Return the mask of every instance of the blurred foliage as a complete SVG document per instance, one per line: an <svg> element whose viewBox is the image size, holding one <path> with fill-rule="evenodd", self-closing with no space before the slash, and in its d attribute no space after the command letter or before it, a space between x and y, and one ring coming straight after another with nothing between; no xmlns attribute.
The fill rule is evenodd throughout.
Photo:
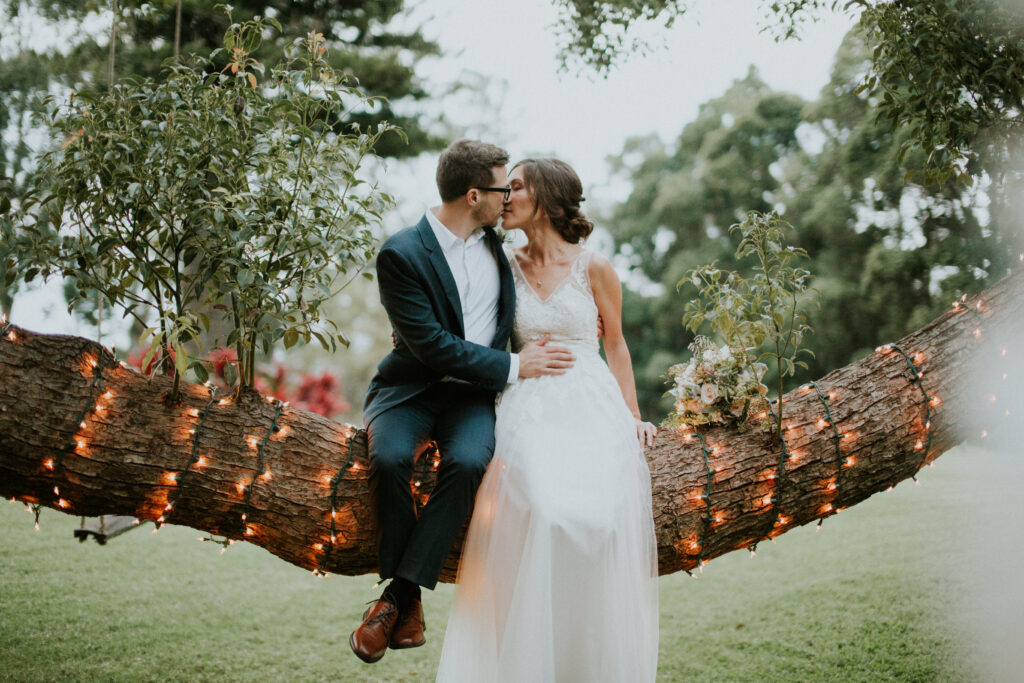
<svg viewBox="0 0 1024 683"><path fill-rule="evenodd" d="M753 69L720 96L702 105L697 116L670 146L653 137L630 140L613 163L632 185L631 194L607 218L622 258L647 279L654 296L625 292L624 323L634 361L642 411L663 416L671 407L664 394L666 368L684 359L693 336L681 326L686 301L694 296L692 286L674 287L695 268L716 261L719 268L745 272L735 257L739 236L727 228L743 219L746 211L777 212L797 230L792 243L808 252L821 308L808 310L808 322L816 332L804 341L814 355L796 374L797 382L819 377L868 353L880 342L895 340L942 313L961 292L975 293L1005 275L1019 250L1014 206L1008 184L995 180L999 170L979 174L980 182L968 187L952 178L926 186L907 183L900 159L910 165L923 163L923 149L903 150L912 132L877 118L879 89L860 89L872 53L861 29L846 36L835 58L831 79L814 103L771 90ZM771 386L778 380L771 372L764 381Z"/></svg>
<svg viewBox="0 0 1024 683"><path fill-rule="evenodd" d="M797 36L804 22L818 18L823 12L840 10L857 14L870 49L863 69L857 74L861 87L878 93L878 117L907 135L900 145L909 169L921 173L926 185L954 179L967 183L996 157L1008 162L1024 131L1024 4L1018 0L760 0L770 30L781 40ZM564 8L561 21L564 60L574 60L606 72L621 58L636 50L639 41L629 29L639 21L659 22L668 27L699 0L557 0ZM922 155L910 155L913 150L923 150Z"/></svg>
<svg viewBox="0 0 1024 683"><path fill-rule="evenodd" d="M404 10L404 0L325 2L321 0L237 0L229 4L235 21L246 21L258 16L274 18L282 27L281 33L267 34L260 52L265 63L279 63L291 41L312 31L323 34L331 68L356 79L361 90L374 100L373 108L349 113L345 122L357 122L365 127L385 121L404 130L409 138L408 146L395 138L377 151L386 156L414 156L424 150L440 149L447 141L435 132L439 125L411 112L429 96L414 68L419 59L440 54L439 46L424 37L420 29L404 30L392 27ZM4 130L29 107L33 93L50 91L57 84L72 89L86 85L98 90L108 87L110 0L0 0L10 23L34 15L53 23L39 28L54 35L62 26L71 37L56 49L39 52L26 45L0 61L0 92L5 93L0 108L0 130ZM174 55L177 0L118 0L114 82L130 76L159 77L164 60ZM222 4L203 0L181 0L180 54L208 54L219 46L230 22ZM2 150L3 175L14 176L30 150ZM220 70L227 61L226 55L211 65ZM103 30L84 30L99 25Z"/></svg>

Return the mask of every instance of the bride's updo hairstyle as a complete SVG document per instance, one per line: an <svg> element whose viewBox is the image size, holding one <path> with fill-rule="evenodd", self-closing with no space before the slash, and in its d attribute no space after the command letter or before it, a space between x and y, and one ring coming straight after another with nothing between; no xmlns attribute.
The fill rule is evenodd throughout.
<svg viewBox="0 0 1024 683"><path fill-rule="evenodd" d="M522 168L525 185L533 195L535 202L535 210L542 207L559 235L570 244L577 244L592 232L594 226L580 211L580 203L584 200L581 181L575 171L567 163L555 158L528 158L520 161L512 168Z"/></svg>

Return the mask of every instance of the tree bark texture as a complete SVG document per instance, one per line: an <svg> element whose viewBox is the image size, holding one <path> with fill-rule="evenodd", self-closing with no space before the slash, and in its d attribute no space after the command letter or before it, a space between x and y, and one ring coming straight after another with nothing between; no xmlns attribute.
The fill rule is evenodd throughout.
<svg viewBox="0 0 1024 683"><path fill-rule="evenodd" d="M169 404L170 377L147 378L120 364L99 344L77 337L36 334L10 325L0 327L0 495L78 515L130 515L160 523L179 524L259 545L292 564L311 570L353 575L376 571L377 527L368 489L365 435L361 430L248 393L237 399L216 394L206 386L182 383L181 404ZM998 414L999 361L1024 350L1024 273L1018 272L910 335L785 396L785 441L777 442L764 428L772 416L756 414L744 432L728 427L694 430L663 429L648 452L661 574L689 570L714 557L835 514L907 478L967 436L984 436L972 408L991 403L990 415ZM428 450L420 457L410 489L420 506L428 499L442 455ZM459 548L449 558L442 580L454 580ZM995 363L987 369L978 364L983 358Z"/></svg>

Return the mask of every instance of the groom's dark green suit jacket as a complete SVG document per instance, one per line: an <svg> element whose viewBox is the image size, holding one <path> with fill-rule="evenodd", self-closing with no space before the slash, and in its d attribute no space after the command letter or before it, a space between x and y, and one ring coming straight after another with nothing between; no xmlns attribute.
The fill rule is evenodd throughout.
<svg viewBox="0 0 1024 683"><path fill-rule="evenodd" d="M377 415L414 397L446 376L466 381L494 392L502 390L507 383L511 359L505 350L512 332L515 304L514 284L510 267L494 229L485 229L485 240L494 255L499 269L500 289L496 335L489 347L465 341L461 304L455 282L442 250L425 215L417 225L403 229L385 242L377 257L377 274L381 298L394 331L395 347L381 362L368 390L364 405L364 422L367 426Z"/></svg>

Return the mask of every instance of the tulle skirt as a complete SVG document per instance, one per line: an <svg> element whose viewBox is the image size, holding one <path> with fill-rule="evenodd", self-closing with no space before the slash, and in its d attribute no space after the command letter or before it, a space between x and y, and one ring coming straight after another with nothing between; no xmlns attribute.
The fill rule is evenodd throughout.
<svg viewBox="0 0 1024 683"><path fill-rule="evenodd" d="M444 640L438 682L647 682L656 680L658 640L657 562L652 514L649 471L636 438L634 421L607 366L596 352L578 353L576 364L566 375L520 380L501 396L497 411L495 454L480 487L460 565L454 603Z"/></svg>

